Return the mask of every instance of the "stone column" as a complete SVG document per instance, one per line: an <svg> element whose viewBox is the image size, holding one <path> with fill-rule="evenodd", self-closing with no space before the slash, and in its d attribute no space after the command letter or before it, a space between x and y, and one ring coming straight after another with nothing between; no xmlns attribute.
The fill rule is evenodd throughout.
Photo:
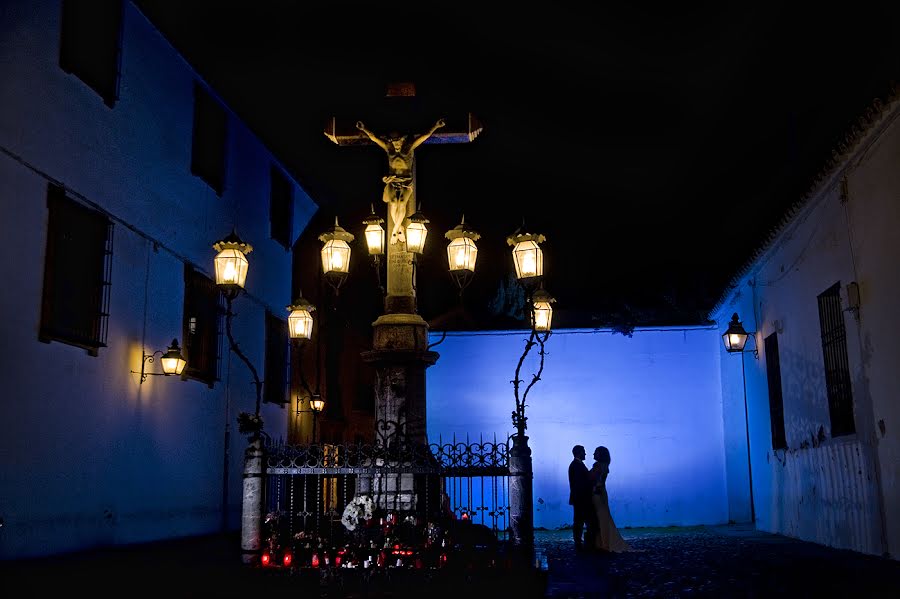
<svg viewBox="0 0 900 599"><path fill-rule="evenodd" d="M376 407L376 440L391 446L420 446L426 443L426 418L425 369L436 362L440 354L427 350L427 324L418 314L384 314L374 322L373 350L362 353L362 359L374 366L376 373L375 393ZM419 506L412 475L385 474L374 476L359 476L357 492L372 495L380 507L412 510Z"/></svg>
<svg viewBox="0 0 900 599"><path fill-rule="evenodd" d="M250 565L258 563L261 552L261 531L262 525L264 452L261 439L257 438L251 441L244 454L243 488L241 534L242 560L244 564Z"/></svg>
<svg viewBox="0 0 900 599"><path fill-rule="evenodd" d="M530 557L534 547L533 504L533 476L531 451L527 444L528 436L516 434L512 437L513 445L509 452L510 480L510 515L512 539L514 546L521 550L528 563L532 563Z"/></svg>

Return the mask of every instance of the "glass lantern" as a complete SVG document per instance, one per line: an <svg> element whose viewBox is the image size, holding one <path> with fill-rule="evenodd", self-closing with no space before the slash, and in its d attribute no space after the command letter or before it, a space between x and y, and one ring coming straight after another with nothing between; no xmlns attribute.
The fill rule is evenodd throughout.
<svg viewBox="0 0 900 599"><path fill-rule="evenodd" d="M374 207L372 206L370 216L363 220L363 224L366 224L365 235L369 254L376 257L384 254L385 246L385 231L381 224L385 221L374 213Z"/></svg>
<svg viewBox="0 0 900 599"><path fill-rule="evenodd" d="M186 361L183 356L180 348L178 344L177 339L173 339L171 344L167 349L160 359L163 372L166 376L175 375L181 375L186 365Z"/></svg>
<svg viewBox="0 0 900 599"><path fill-rule="evenodd" d="M515 233L507 238L507 242L512 248L512 255L517 277L520 281L535 280L543 275L543 253L540 247L540 243L545 242L545 237L541 234Z"/></svg>
<svg viewBox="0 0 900 599"><path fill-rule="evenodd" d="M235 297L245 286L249 263L246 257L253 249L251 245L242 241L233 229L232 233L212 246L218 253L214 260L216 284L225 292L226 296Z"/></svg>
<svg viewBox="0 0 900 599"><path fill-rule="evenodd" d="M321 253L323 272L331 284L337 289L349 273L350 249L348 243L354 239L354 235L339 226L337 216L334 227L319 236L319 240L323 242Z"/></svg>
<svg viewBox="0 0 900 599"><path fill-rule="evenodd" d="M445 234L446 238L451 240L447 247L448 262L451 275L461 291L468 283L474 273L478 250L475 243L481 235L466 225L463 216L460 224Z"/></svg>
<svg viewBox="0 0 900 599"><path fill-rule="evenodd" d="M552 313L553 310L551 304L556 301L548 292L542 288L535 291L532 297L533 313L533 326L535 331L542 332L547 332L551 331Z"/></svg>
<svg viewBox="0 0 900 599"><path fill-rule="evenodd" d="M726 331L722 336L724 345L727 352L732 353L738 353L743 351L749 335L738 318L737 313L734 313Z"/></svg>
<svg viewBox="0 0 900 599"><path fill-rule="evenodd" d="M313 319L311 313L317 308L301 296L295 302L286 308L290 312L288 319L289 336L293 339L309 340L311 337L313 326Z"/></svg>
<svg viewBox="0 0 900 599"><path fill-rule="evenodd" d="M408 224L406 227L406 237L407 251L417 254L423 253L426 238L428 232L425 224L431 222L418 210L408 217Z"/></svg>

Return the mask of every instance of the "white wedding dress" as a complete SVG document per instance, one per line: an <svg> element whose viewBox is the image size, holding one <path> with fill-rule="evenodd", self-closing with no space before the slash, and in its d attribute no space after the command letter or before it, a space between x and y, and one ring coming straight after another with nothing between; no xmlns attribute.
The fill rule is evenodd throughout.
<svg viewBox="0 0 900 599"><path fill-rule="evenodd" d="M595 548L615 553L632 551L631 547L621 536L614 522L610 512L605 482L609 473L609 463L595 462L590 472L594 483L592 498L593 505L597 516L598 525Z"/></svg>

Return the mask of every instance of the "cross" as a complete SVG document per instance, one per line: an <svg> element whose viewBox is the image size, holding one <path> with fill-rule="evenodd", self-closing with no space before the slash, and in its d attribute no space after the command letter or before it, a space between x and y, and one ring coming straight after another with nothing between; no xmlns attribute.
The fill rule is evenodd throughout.
<svg viewBox="0 0 900 599"><path fill-rule="evenodd" d="M480 133L483 127L475 116L468 112L463 114L452 114L444 118L437 119L429 130L415 134L404 134L393 132L379 134L370 130L362 121L344 122L335 117L330 118L323 133L334 143L341 146L378 145L388 154L388 174L383 179L385 186L382 200L388 206L386 223L388 232L387 257L387 297L385 301L385 312L415 314L415 278L414 268L415 254L407 250L404 227L406 218L416 212L415 150L422 144L455 144L472 142ZM415 86L411 83L389 84L386 96L399 103L415 98Z"/></svg>

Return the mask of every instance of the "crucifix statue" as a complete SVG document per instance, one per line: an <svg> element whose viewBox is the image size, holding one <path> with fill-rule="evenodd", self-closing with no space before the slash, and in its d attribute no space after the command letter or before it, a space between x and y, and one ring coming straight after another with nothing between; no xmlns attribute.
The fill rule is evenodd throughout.
<svg viewBox="0 0 900 599"><path fill-rule="evenodd" d="M382 198L388 209L387 227L389 234L387 249L387 275L385 311L390 314L416 314L416 300L413 262L415 255L408 250L405 227L407 218L417 211L417 198L415 150L424 144L452 144L472 142L482 130L480 122L469 112L462 115L453 114L438 119L422 134L404 134L393 131L386 135L375 134L361 119L352 124L331 118L323 133L338 146L375 144L387 154L388 172L382 179L383 187ZM415 100L415 86L409 82L389 86L383 112L394 114L393 120L409 123L408 116L413 113L419 123L419 111L408 102Z"/></svg>
<svg viewBox="0 0 900 599"><path fill-rule="evenodd" d="M445 122L442 117L425 133L415 137L409 142L409 136L393 132L384 138L379 137L365 127L363 121L357 121L356 127L387 153L388 163L388 175L382 179L385 184L382 200L388 205L391 224L391 234L389 242L391 245L401 242L405 242L404 221L408 215L408 204L414 190L414 174L413 165L414 151L430 137L436 130L445 126Z"/></svg>

